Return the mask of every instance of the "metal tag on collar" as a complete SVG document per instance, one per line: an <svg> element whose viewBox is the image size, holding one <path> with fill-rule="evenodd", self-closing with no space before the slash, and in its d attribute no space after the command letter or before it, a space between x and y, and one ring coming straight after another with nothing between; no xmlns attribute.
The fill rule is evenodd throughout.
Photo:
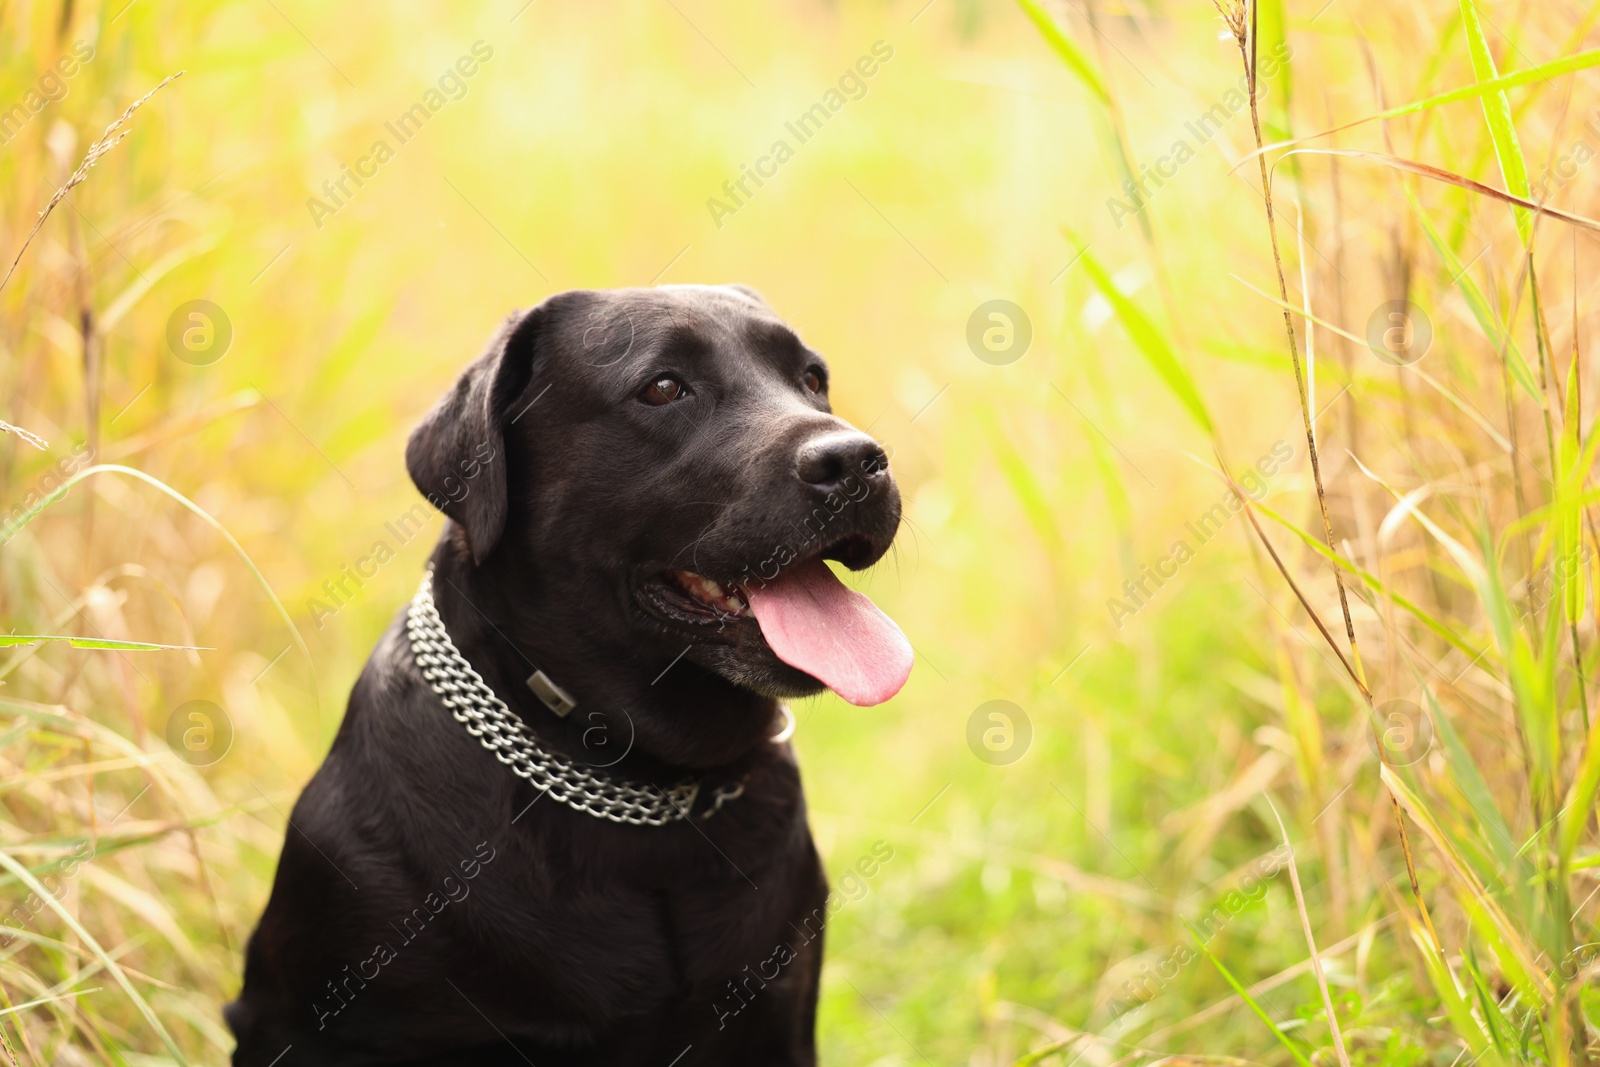
<svg viewBox="0 0 1600 1067"><path fill-rule="evenodd" d="M576 706L575 699L555 683L541 670L536 670L527 680L528 688L554 713L560 717L566 717Z"/></svg>

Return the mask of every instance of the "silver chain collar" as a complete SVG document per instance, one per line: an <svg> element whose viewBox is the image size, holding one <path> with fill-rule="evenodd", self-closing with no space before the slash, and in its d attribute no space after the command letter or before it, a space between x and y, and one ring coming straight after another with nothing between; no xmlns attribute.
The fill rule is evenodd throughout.
<svg viewBox="0 0 1600 1067"><path fill-rule="evenodd" d="M407 611L407 629L414 657L421 674L457 721L501 762L540 791L572 809L613 822L645 826L661 826L690 818L702 784L690 778L665 789L618 780L576 763L541 746L524 723L494 692L453 644L433 601L431 567ZM743 793L743 780L715 787L709 808L697 818L708 818Z"/></svg>

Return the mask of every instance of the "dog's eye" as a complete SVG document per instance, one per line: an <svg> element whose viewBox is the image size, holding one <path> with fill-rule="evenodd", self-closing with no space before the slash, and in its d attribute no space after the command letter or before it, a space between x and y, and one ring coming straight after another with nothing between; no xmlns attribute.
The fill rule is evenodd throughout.
<svg viewBox="0 0 1600 1067"><path fill-rule="evenodd" d="M806 371L802 379L803 383L808 391L813 393L817 393L821 391L824 385L824 380L822 375L819 370L813 368Z"/></svg>
<svg viewBox="0 0 1600 1067"><path fill-rule="evenodd" d="M662 376L649 384L639 396L642 401L653 406L661 406L679 399L686 394L685 388L679 380L670 376Z"/></svg>

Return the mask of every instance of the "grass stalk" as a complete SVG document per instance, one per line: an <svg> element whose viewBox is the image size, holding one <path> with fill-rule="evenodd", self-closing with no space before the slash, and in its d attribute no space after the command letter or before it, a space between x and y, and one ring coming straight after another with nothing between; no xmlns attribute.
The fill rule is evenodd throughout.
<svg viewBox="0 0 1600 1067"><path fill-rule="evenodd" d="M1380 763L1387 766L1389 761L1384 746L1376 733L1378 713L1372 694L1352 663L1344 654L1330 631L1302 592L1261 527L1251 504L1246 503L1242 509L1262 544L1300 603L1337 657L1364 700L1373 730ZM1443 963L1445 957L1444 949L1421 891L1415 863L1415 858L1398 800L1390 789L1391 810L1398 833L1412 894L1436 952ZM1234 485L1235 492L1243 492L1238 486Z"/></svg>
<svg viewBox="0 0 1600 1067"><path fill-rule="evenodd" d="M1246 74L1247 92L1266 216L1288 346L1295 374L1301 414L1326 543L1330 553L1338 553L1320 467L1307 384L1300 357L1277 235L1270 179L1267 168L1260 122L1254 49L1257 6L1253 0L1233 0L1232 7L1224 8L1221 0L1215 0L1238 46ZM1350 655L1347 660L1341 651L1339 658L1364 697L1375 722L1376 709L1361 666L1360 655L1342 572L1336 564L1332 564ZM1422 896L1415 866L1415 859L1398 801L1391 795L1391 809L1402 848L1412 892L1437 951L1443 959L1443 947ZM1285 566L1269 545L1269 552L1285 578L1294 584ZM1265 544L1265 536L1248 505L1244 510ZM1316 625L1337 652L1337 644L1319 618ZM1314 610L1296 586L1295 594L1314 619ZM1378 746L1380 760L1386 760L1381 742Z"/></svg>
<svg viewBox="0 0 1600 1067"><path fill-rule="evenodd" d="M1307 382L1289 304L1286 276L1278 241L1271 183L1267 170L1259 107L1255 50L1255 28L1258 6L1254 0L1232 0L1231 7L1223 7L1222 0L1215 1L1238 45L1246 76L1247 93L1264 205L1280 298L1285 306L1282 311L1289 351L1295 375L1297 391L1314 483L1326 541L1330 551L1337 551L1320 465ZM1342 572L1334 565L1333 570L1354 672L1365 680Z"/></svg>
<svg viewBox="0 0 1600 1067"><path fill-rule="evenodd" d="M0 276L0 290L10 280L28 247L48 218L73 188L85 181L89 172L106 154L126 137L130 131L124 128L137 110L161 89L186 72L180 70L164 79L148 92L128 106L122 114L108 125L100 138L91 144L79 166L56 191L38 215L32 228L24 238L4 276Z"/></svg>
<svg viewBox="0 0 1600 1067"><path fill-rule="evenodd" d="M1278 825L1287 854L1287 862L1294 896L1308 950L1312 968L1323 1003L1335 1049L1341 1067L1352 1067L1329 989L1321 958L1318 952L1293 850L1287 829L1277 808L1270 796L1266 796L1267 803Z"/></svg>

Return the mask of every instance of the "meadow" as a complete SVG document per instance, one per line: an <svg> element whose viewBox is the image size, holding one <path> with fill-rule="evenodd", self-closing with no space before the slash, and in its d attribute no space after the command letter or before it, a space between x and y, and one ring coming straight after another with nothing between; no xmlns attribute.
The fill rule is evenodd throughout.
<svg viewBox="0 0 1600 1067"><path fill-rule="evenodd" d="M238 989L241 948L265 899L293 800L326 751L365 655L411 594L442 521L405 476L404 437L508 313L566 289L701 282L751 284L832 363L834 409L886 443L907 504L895 553L855 582L902 624L919 656L909 685L887 705L857 709L828 694L795 704L814 833L844 901L829 926L818 1040L829 1065L1582 1065L1600 1060L1600 689L1597 310L1600 3L1569 0L794 0L623 0L319 5L300 0L11 0L0 11L0 491L0 1063L225 1064L232 1046L218 1010Z"/></svg>

